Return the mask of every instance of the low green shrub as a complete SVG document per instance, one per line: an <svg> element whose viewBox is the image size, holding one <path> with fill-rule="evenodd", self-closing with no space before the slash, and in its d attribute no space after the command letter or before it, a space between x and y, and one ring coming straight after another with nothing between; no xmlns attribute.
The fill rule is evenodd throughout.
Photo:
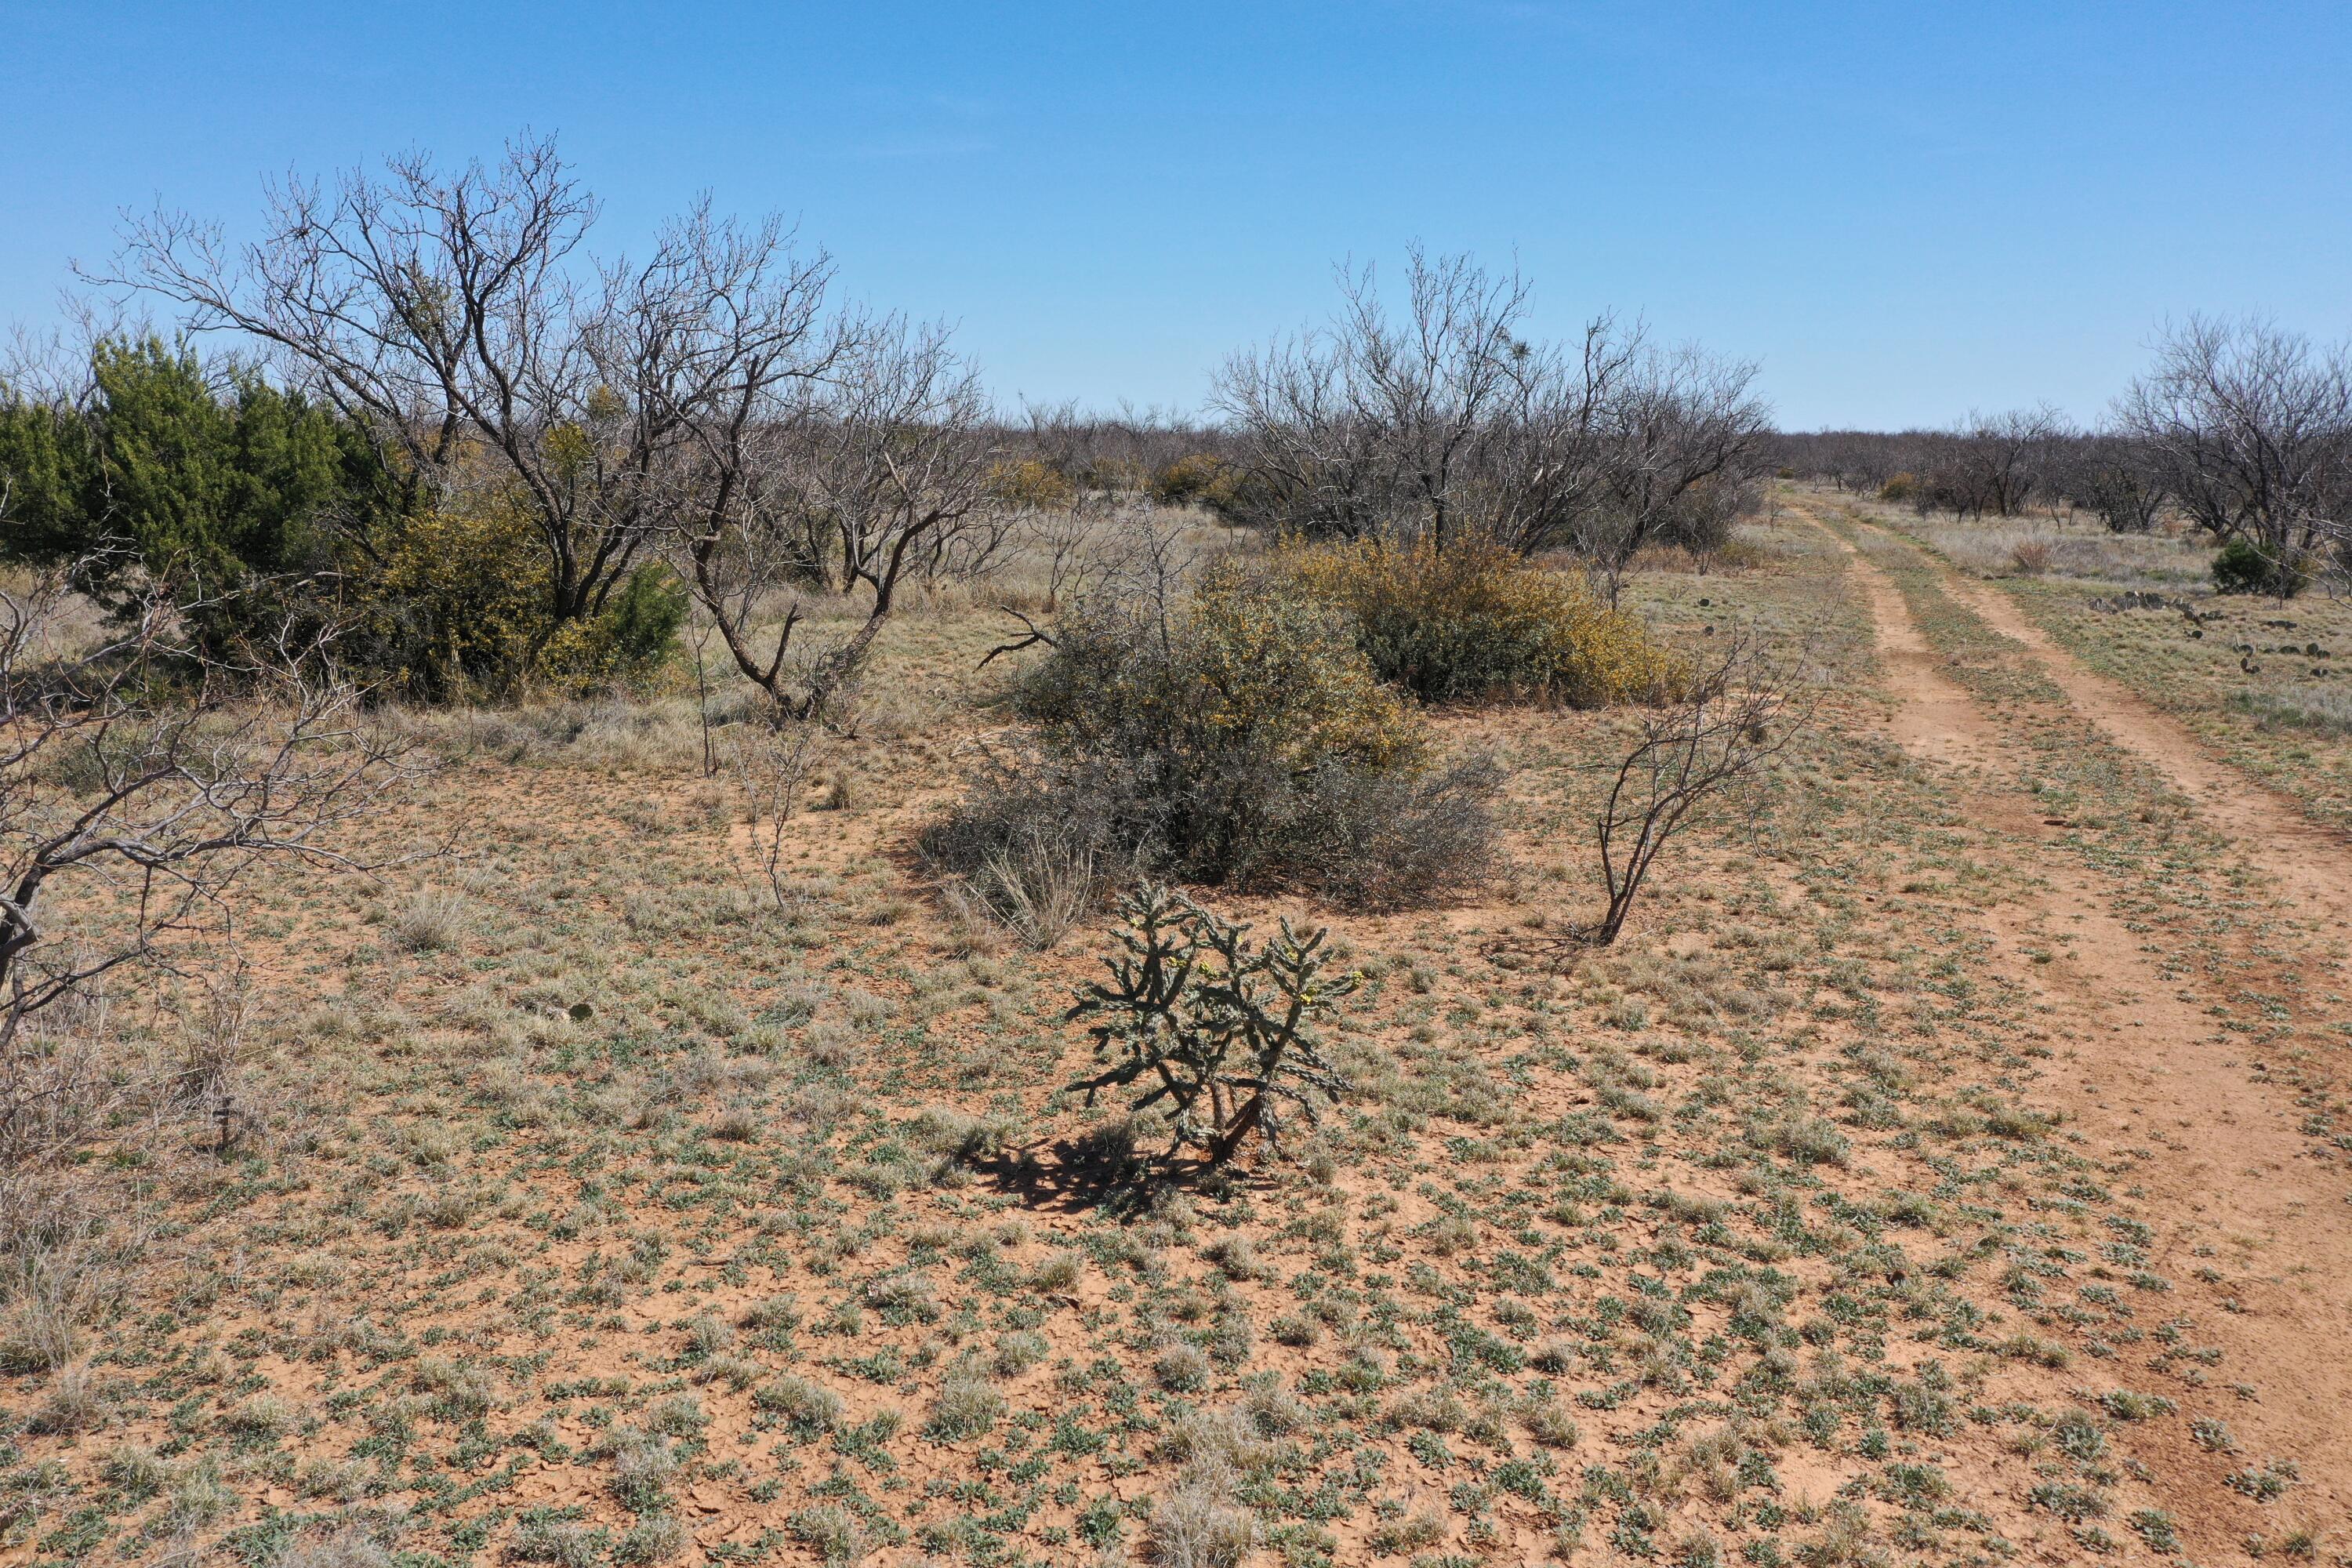
<svg viewBox="0 0 2352 1568"><path fill-rule="evenodd" d="M2242 536L2230 540L2215 555L2210 571L2217 593L2226 595L2262 595L2285 600L2305 586L2305 574L2298 563L2278 557L2252 540Z"/></svg>
<svg viewBox="0 0 2352 1568"><path fill-rule="evenodd" d="M994 752L974 773L964 802L925 837L930 858L1013 921L1018 910L1002 885L1023 866L1089 867L1103 884L1136 874L1255 888L1297 888L1349 907L1398 908L1473 884L1484 877L1495 849L1488 804L1500 777L1487 762L1434 766L1409 701L1381 684L1342 616L1279 577L1219 568L1165 621L1126 606L1092 607L1057 627L1054 652L1018 682L1014 705L1033 727L1029 740ZM1036 903L1063 892L1039 888Z"/></svg>
<svg viewBox="0 0 2352 1568"><path fill-rule="evenodd" d="M101 342L91 355L89 407L39 402L0 384L0 497L7 497L0 561L41 565L81 562L77 583L117 616L138 616L157 594L173 605L191 648L212 660L241 664L255 646L331 641L337 659L360 678L410 700L502 698L541 686L579 693L641 678L667 658L686 616L686 594L665 567L645 564L615 582L593 614L559 618L547 535L518 492L489 489L457 507L430 508L427 487L351 420L234 361L205 364L185 348L152 339ZM575 427L562 426L549 440L583 440Z"/></svg>

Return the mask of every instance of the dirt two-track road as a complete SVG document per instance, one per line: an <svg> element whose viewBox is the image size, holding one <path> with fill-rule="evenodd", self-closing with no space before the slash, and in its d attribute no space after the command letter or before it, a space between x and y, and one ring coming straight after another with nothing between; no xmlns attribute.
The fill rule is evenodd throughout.
<svg viewBox="0 0 2352 1568"><path fill-rule="evenodd" d="M2027 784L2032 768L2019 712L1967 688L1925 631L1897 572L1999 634L2104 739L2158 773L2203 826L2222 836L2270 918L2261 960L2296 972L2320 1028L2339 1027L2352 987L2341 950L2352 924L2352 847L2206 752L2181 726L2060 649L1998 586L1965 579L1927 552L1865 519L1813 502L1806 513L1838 539L1847 569L1870 607L1895 740L1928 767L1959 771L1984 855L2006 858L2045 887L2040 923L2068 934L2058 957L2032 968L2054 1036L2067 1042L2044 1086L2091 1151L2136 1150L2143 1213L2161 1217L2150 1267L2185 1278L2214 1256L2239 1259L2245 1278L2233 1301L2198 1328L2223 1352L2219 1376L2239 1390L2227 1413L2238 1452L2212 1452L2180 1433L2134 1435L2195 1561L2244 1561L2249 1533L2275 1535L2294 1519L2320 1530L2322 1559L2352 1547L2352 1188L2342 1166L2314 1156L2305 1087L2280 1071L2252 1039L2215 1030L2213 1008L2236 1003L2226 982L2159 965L2144 910L2125 914L2116 877L2070 850ZM2276 1508L2252 1508L2227 1479L2257 1451L2291 1459L2302 1480Z"/></svg>

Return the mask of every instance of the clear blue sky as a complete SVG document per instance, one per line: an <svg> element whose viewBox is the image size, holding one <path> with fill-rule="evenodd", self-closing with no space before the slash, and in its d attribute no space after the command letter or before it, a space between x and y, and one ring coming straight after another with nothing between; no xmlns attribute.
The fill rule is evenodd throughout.
<svg viewBox="0 0 2352 1568"><path fill-rule="evenodd" d="M520 126L552 131L607 205L606 243L626 247L698 190L739 211L783 210L837 255L848 287L878 303L954 321L1002 394L1198 405L1226 352L1324 311L1335 258L1395 259L1410 239L1520 265L1537 281L1543 326L1562 331L1601 306L1644 314L1660 332L1760 359L1784 426L1901 426L2048 398L2081 416L2100 411L2168 312L2259 310L2324 337L2352 331L2352 5L2290 3L1444 4L665 5L34 4L0 0L0 317L47 318L71 258L103 258L119 207L163 201L241 223L255 212L263 171L323 171L417 145L454 158L490 151Z"/></svg>

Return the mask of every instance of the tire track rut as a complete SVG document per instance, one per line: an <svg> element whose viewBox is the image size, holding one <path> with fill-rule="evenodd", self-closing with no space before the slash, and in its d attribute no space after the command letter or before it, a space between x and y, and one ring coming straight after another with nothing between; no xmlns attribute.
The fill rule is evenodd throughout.
<svg viewBox="0 0 2352 1568"><path fill-rule="evenodd" d="M2152 766L2237 844L2240 853L2301 911L2352 925L2352 847L2341 835L2307 817L2294 803L2211 754L2185 724L2137 696L2120 683L2086 667L2031 619L2010 595L1990 584L1966 577L1924 551L1919 554L1935 566L1943 591L2000 635L2021 646L2074 708L2116 744ZM1858 518L1857 525L1892 541L1896 535Z"/></svg>
<svg viewBox="0 0 2352 1568"><path fill-rule="evenodd" d="M2118 1435L2155 1469L2157 1489L2199 1551L2240 1555L2250 1516L2267 1526L2306 1514L2334 1523L2352 1519L2352 1453L2342 1441L2352 1389L2345 1346L2352 1342L2352 1226L2347 1226L2342 1177L2310 1159L2294 1086L2268 1079L2242 1040L2215 1031L2200 983L2167 975L2114 908L2115 886L2052 839L2055 831L2029 795L2012 784L2030 754L1947 669L1921 631L1895 580L1852 542L1808 513L1838 544L1870 607L1897 743L1922 761L1977 774L1982 785L1967 802L1970 822L1993 830L1982 852L2015 860L2048 889L2028 930L1989 911L1985 928L2027 984L2043 992L2060 1062L2038 1088L2100 1152L2145 1151L2131 1177L2142 1212L2161 1218L2149 1265L2177 1278L2208 1263L2200 1246L2242 1278L2232 1311L2199 1315L2198 1334L2224 1350L2223 1376L2256 1387L2260 1399L2226 1411L2246 1450L2237 1457L2209 1454L2189 1442L2184 1420L2148 1424ZM2099 723L2200 802L2230 784L2233 800L2251 786L2210 775L2210 759L2182 754L2169 737L2132 739L2145 705L2101 687L2045 639L2039 645L1984 617L2043 658L2055 683ZM2305 1477L2285 1510L2253 1511L2221 1479L2260 1453L2294 1458ZM2324 915L2343 893L2303 875L2278 875L2281 892ZM2046 963L2024 951L2039 937L2063 935ZM2297 816L2303 832L2280 838L2301 847L2320 831ZM1977 595L1954 595L1973 611Z"/></svg>

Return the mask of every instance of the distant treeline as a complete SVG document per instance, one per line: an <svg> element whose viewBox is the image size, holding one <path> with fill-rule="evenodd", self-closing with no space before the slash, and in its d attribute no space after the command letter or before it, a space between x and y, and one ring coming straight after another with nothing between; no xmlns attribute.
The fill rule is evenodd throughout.
<svg viewBox="0 0 2352 1568"><path fill-rule="evenodd" d="M2221 549L2215 574L2223 585L2287 595L2321 577L2340 584L2352 569L2352 345L2322 345L2264 321L2193 317L2163 337L2153 365L2123 392L2104 427L2084 431L2047 407L1969 418L1946 430L1780 432L1765 443L1769 460L1780 472L1928 511L2010 518L2034 507L2092 514L2118 532L2145 532L2169 518L2207 532Z"/></svg>
<svg viewBox="0 0 2352 1568"><path fill-rule="evenodd" d="M2139 445L2125 436L2076 429L2058 416L2038 409L1971 419L1942 430L1775 432L1767 442L1767 458L1778 473L1828 483L1842 490L1966 517L2018 515L2027 510L2051 508L2092 513L2118 532L2143 532L2153 527L2168 496L2165 485Z"/></svg>

